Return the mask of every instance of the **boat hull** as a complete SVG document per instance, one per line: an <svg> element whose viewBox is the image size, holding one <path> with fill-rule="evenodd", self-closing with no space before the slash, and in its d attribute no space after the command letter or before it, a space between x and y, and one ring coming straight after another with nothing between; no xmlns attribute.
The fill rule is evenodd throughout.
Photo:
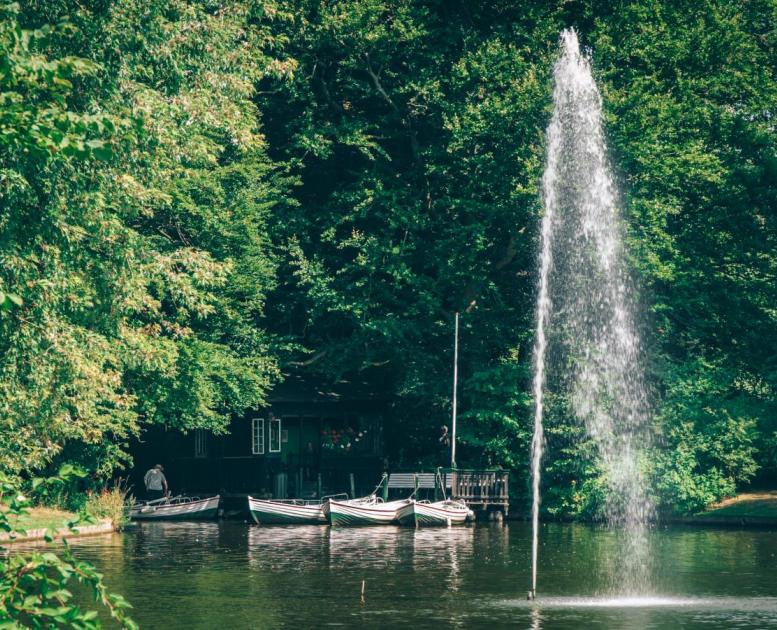
<svg viewBox="0 0 777 630"><path fill-rule="evenodd" d="M448 526L464 524L472 512L462 504L454 504L450 502L441 501L434 503L424 503L414 502L400 509L397 515L399 522L404 525L419 526Z"/></svg>
<svg viewBox="0 0 777 630"><path fill-rule="evenodd" d="M329 521L327 515L328 507L327 502L306 505L255 499L249 496L248 499L250 512L253 520L258 524L325 524Z"/></svg>
<svg viewBox="0 0 777 630"><path fill-rule="evenodd" d="M332 526L388 525L396 522L397 511L408 502L400 501L388 503L345 502L329 501L329 521Z"/></svg>
<svg viewBox="0 0 777 630"><path fill-rule="evenodd" d="M187 502L166 504L162 503L155 505L140 505L133 508L130 513L131 520L209 520L217 516L220 499L219 495Z"/></svg>

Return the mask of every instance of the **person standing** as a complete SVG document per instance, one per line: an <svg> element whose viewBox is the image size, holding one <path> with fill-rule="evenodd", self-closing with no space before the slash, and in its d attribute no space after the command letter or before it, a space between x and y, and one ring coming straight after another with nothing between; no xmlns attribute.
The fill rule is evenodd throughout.
<svg viewBox="0 0 777 630"><path fill-rule="evenodd" d="M440 428L440 435L438 439L438 446L439 456L441 459L441 465L445 466L450 456L451 440L447 425L442 425Z"/></svg>
<svg viewBox="0 0 777 630"><path fill-rule="evenodd" d="M451 448L451 443L449 431L447 425L442 425L440 428L440 437L438 438L438 442L442 448L447 449Z"/></svg>
<svg viewBox="0 0 777 630"><path fill-rule="evenodd" d="M154 500L164 498L168 493L168 486L166 478L163 472L163 465L157 464L147 472L144 477L144 482L146 489L146 495L148 500Z"/></svg>

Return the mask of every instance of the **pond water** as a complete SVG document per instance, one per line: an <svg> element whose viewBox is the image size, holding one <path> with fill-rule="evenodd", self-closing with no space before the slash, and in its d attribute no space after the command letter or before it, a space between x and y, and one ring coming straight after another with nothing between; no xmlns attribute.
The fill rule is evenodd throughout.
<svg viewBox="0 0 777 630"><path fill-rule="evenodd" d="M542 526L537 601L524 600L530 579L531 532L528 524L518 522L447 529L418 529L387 527L333 529L322 526L262 527L234 521L215 523L151 523L135 526L127 533L74 540L72 545L78 556L92 561L101 569L110 588L124 595L135 607L134 616L142 628L243 628L380 627L447 628L500 627L527 628L777 628L777 531L683 527L659 528L651 532L653 587L638 596L620 594L610 576L617 575L619 541L617 533L594 526L574 524L546 524ZM365 602L360 602L362 580L365 584Z"/></svg>

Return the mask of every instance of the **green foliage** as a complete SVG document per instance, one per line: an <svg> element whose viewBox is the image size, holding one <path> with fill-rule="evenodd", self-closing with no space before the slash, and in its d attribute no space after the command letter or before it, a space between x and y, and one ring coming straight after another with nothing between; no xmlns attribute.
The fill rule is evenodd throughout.
<svg viewBox="0 0 777 630"><path fill-rule="evenodd" d="M103 582L102 577L90 563L76 559L65 542L60 554L50 550L19 552L12 546L5 549L0 557L0 626L11 628L43 628L68 627L84 629L101 628L97 610L87 610L73 601L70 585L76 582L88 588L95 602L106 609L110 615L121 627L130 629L137 627L128 614L129 604L123 597L109 592ZM19 527L17 522L27 511L30 502L19 492L19 486L4 473L0 473L0 531L12 537L24 535L25 531ZM59 475L46 479L34 479L33 486L40 492L53 490L81 473L71 467L62 466ZM73 521L68 526L75 527L79 521ZM46 537L50 543L53 531Z"/></svg>
<svg viewBox="0 0 777 630"><path fill-rule="evenodd" d="M261 53L275 41L245 3L214 12L208 3L126 1L105 6L98 4L74 11L68 2L29 2L5 7L0 34L0 94L4 100L0 139L0 355L0 468L16 472L43 469L55 460L80 462L102 479L127 462L126 443L147 424L160 423L186 430L199 426L222 432L233 413L259 406L278 372L269 337L260 326L266 293L274 284L275 262L265 223L290 181L282 168L267 157L253 96L256 83L265 75L282 76L293 67Z"/></svg>
<svg viewBox="0 0 777 630"><path fill-rule="evenodd" d="M758 419L747 415L753 411L746 392L734 397L728 392L736 391L719 366L700 362L683 366L672 382L664 400L662 421L664 426L665 442L656 454L656 484L659 499L669 508L684 512L695 512L716 501L735 494L737 484L748 481L757 471L756 446L759 436L757 431Z"/></svg>
<svg viewBox="0 0 777 630"><path fill-rule="evenodd" d="M656 471L662 503L689 512L733 493L763 466L774 468L761 444L774 430L776 357L770 339L775 328L775 248L774 211L777 156L772 120L777 102L777 90L773 78L775 4L771 2L629 3L609 16L598 12L590 38L604 85L612 143L625 178L626 204L631 214L631 238L635 264L646 288L645 303L652 305L653 370L660 398L656 425L663 438Z"/></svg>
<svg viewBox="0 0 777 630"><path fill-rule="evenodd" d="M550 73L559 30L574 24L594 52L594 66L604 97L610 142L621 179L634 268L650 315L644 323L650 351L645 358L656 394L656 434L664 454L651 459L663 507L685 511L731 492L769 462L758 442L773 434L775 355L769 340L774 334L774 274L775 140L771 123L775 109L773 2L575 2L510 8L501 3L400 3L372 0L322 5L301 0L287 3L298 19L280 25L299 67L292 77L268 82L260 97L269 143L299 171L303 186L293 191L300 204L271 228L288 261L279 267L279 286L267 299L273 321L303 345L305 366L330 378L367 378L397 400L389 446L402 462L422 461L433 452L437 427L449 417L452 314L477 298L478 308L464 316L462 332L461 464L498 463L516 468L525 486L531 413L525 399L531 362L538 197L550 93ZM601 504L599 471L579 426L561 408L549 418L545 504L553 513L593 515Z"/></svg>
<svg viewBox="0 0 777 630"><path fill-rule="evenodd" d="M532 436L527 423L519 423L519 418L530 416L532 412L532 401L527 392L517 388L515 384L527 381L526 366L517 360L518 353L515 349L497 364L472 374L466 383L466 397L471 403L468 409L459 415L461 422L460 441L460 456L471 465L482 467L499 467L509 469L519 469L525 465L525 453L529 450Z"/></svg>
<svg viewBox="0 0 777 630"><path fill-rule="evenodd" d="M435 458L440 425L449 423L453 314L476 299L478 307L462 316L462 396L459 408L474 425L462 424L465 444L462 461L512 465L525 461L526 425L525 391L533 295L534 244L530 235L540 210L536 184L542 165L542 136L548 99L547 80L556 34L550 21L538 9L507 11L502 18L516 21L527 31L518 40L509 26L500 27L499 8L474 9L456 4L363 2L322 5L306 2L289 3L299 18L284 25L290 44L285 48L300 64L290 80L268 82L260 97L268 141L299 173L304 185L293 190L299 204L271 227L287 263L279 267L279 287L269 295L267 310L275 330L288 332L304 349L298 361L326 379L367 379L373 389L396 401L389 447L404 463ZM504 380L481 402L490 375Z"/></svg>
<svg viewBox="0 0 777 630"><path fill-rule="evenodd" d="M90 492L87 496L83 509L86 514L96 519L109 519L116 529L123 529L129 522L129 513L134 503L134 497L130 495L130 491L126 484L120 481L111 486L107 486L95 492Z"/></svg>
<svg viewBox="0 0 777 630"><path fill-rule="evenodd" d="M777 477L775 305L777 174L774 0L742 0L509 3L278 0L217 3L207 0L123 0L74 4L66 0L30 0L2 8L0 53L0 470L43 470L56 461L83 462L99 482L127 462L126 443L150 424L224 431L230 418L262 404L284 365L322 381L359 381L393 404L385 441L392 461L439 464L438 427L450 421L453 313L461 311L459 464L511 467L517 496L526 496L531 408L530 391L541 174L558 32L573 25L593 51L594 70L603 95L609 146L620 178L633 269L642 292L647 371L656 395L654 427L659 451L650 460L662 509L692 511L754 480ZM560 391L548 413L544 506L552 514L593 516L603 502L601 471L578 423L566 411Z"/></svg>

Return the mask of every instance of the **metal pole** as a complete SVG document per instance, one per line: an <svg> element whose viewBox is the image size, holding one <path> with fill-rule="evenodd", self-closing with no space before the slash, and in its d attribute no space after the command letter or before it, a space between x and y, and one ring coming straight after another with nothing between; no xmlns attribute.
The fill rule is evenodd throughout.
<svg viewBox="0 0 777 630"><path fill-rule="evenodd" d="M459 313L455 312L455 328L454 351L453 395L452 408L452 428L451 451L451 468L456 469L456 433L457 411L457 392L458 370L458 349L459 327Z"/></svg>

